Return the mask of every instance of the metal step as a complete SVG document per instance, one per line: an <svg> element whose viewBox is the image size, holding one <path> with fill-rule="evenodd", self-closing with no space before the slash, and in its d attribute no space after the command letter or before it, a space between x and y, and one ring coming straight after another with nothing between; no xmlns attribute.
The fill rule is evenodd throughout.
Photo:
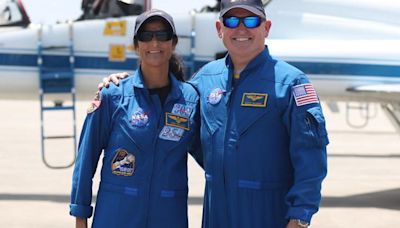
<svg viewBox="0 0 400 228"><path fill-rule="evenodd" d="M68 110L73 110L76 108L73 106L55 106L47 107L43 106L42 109L44 111L53 111Z"/></svg>
<svg viewBox="0 0 400 228"><path fill-rule="evenodd" d="M44 139L48 139L46 140L53 139L64 139L75 138L75 136L73 135L67 135L63 136L44 136Z"/></svg>
<svg viewBox="0 0 400 228"><path fill-rule="evenodd" d="M40 75L40 78L43 80L48 80L55 79L53 80L61 79L66 79L64 78L72 79L74 75L74 74L71 70L67 71L64 71L60 69L61 70L49 72L50 71L42 71Z"/></svg>

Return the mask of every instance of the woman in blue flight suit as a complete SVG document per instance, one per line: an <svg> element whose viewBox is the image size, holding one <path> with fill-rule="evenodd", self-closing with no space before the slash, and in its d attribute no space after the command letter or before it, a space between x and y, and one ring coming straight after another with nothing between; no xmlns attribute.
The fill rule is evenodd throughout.
<svg viewBox="0 0 400 228"><path fill-rule="evenodd" d="M173 53L178 40L172 17L163 11L151 10L140 15L136 20L134 40L135 49L140 58L140 66L133 76L123 81L119 87L113 85L108 89L103 89L96 97L89 108L81 135L78 156L74 171L71 197L70 214L77 217L77 227L87 227L87 219L92 215L91 201L92 197L92 181L102 149L104 154L100 183L92 227L141 227L156 228L163 227L184 228L188 227L187 214L187 153L192 142L197 139L198 126L198 95L191 85L182 82L182 70ZM197 153L194 157L201 165L202 155Z"/></svg>

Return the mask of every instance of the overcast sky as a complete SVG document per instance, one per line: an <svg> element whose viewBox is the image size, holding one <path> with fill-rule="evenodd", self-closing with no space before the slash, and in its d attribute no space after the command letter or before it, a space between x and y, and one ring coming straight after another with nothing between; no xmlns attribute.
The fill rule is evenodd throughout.
<svg viewBox="0 0 400 228"><path fill-rule="evenodd" d="M81 0L22 0L26 10L32 22L37 23L54 23L58 21L64 21L70 19L75 19L81 15ZM216 1L214 0L153 0L152 4L153 8L157 8L162 9L170 13L179 12L187 12L193 9L200 9L206 5L214 5Z"/></svg>

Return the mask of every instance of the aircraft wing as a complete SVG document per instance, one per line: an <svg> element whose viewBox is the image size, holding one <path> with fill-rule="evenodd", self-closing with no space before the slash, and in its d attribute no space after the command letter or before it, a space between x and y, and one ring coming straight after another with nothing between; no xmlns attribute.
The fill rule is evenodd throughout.
<svg viewBox="0 0 400 228"><path fill-rule="evenodd" d="M386 99L386 103L381 103L382 109L398 132L400 133L400 104L398 101L400 94L400 83L394 83L390 84L376 84L357 86L347 89L351 92L363 93L372 96L380 97L382 99Z"/></svg>
<svg viewBox="0 0 400 228"><path fill-rule="evenodd" d="M361 92L380 93L399 94L400 96L400 83L396 84L379 84L365 85L353 87L348 89L348 91L357 92Z"/></svg>

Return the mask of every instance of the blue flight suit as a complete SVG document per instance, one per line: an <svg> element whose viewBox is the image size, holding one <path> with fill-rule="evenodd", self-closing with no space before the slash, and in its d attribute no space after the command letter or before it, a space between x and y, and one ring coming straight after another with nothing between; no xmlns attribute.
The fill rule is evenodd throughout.
<svg viewBox="0 0 400 228"><path fill-rule="evenodd" d="M321 183L327 172L327 162L326 147L328 141L324 118L318 98L307 77L299 70L284 62L271 57L266 46L264 51L254 58L241 73L238 81L233 82L233 67L229 55L223 59L214 61L204 66L189 82L196 87L200 94L201 126L201 140L203 148L206 185L204 200L203 228L218 228L222 227L237 228L285 228L290 217L309 222L312 216L319 209ZM305 96L305 88L310 90Z"/></svg>
<svg viewBox="0 0 400 228"><path fill-rule="evenodd" d="M74 169L70 209L70 214L77 217L88 218L92 215L91 201L92 197L92 179L95 173L100 154L104 149L104 155L101 172L101 180L97 197L93 223L93 227L115 228L120 227L143 228L157 228L161 227L182 228L188 228L187 209L187 198L188 192L187 179L187 158L188 146L196 139L195 135L199 130L198 94L192 85L176 80L174 76L170 75L171 90L162 107L157 94L151 96L144 85L140 69L133 76L122 81L119 87L111 84L109 89L102 89L100 98L94 101L96 108L92 108L86 118L80 138L78 157ZM195 159L201 164L202 154L195 154Z"/></svg>

